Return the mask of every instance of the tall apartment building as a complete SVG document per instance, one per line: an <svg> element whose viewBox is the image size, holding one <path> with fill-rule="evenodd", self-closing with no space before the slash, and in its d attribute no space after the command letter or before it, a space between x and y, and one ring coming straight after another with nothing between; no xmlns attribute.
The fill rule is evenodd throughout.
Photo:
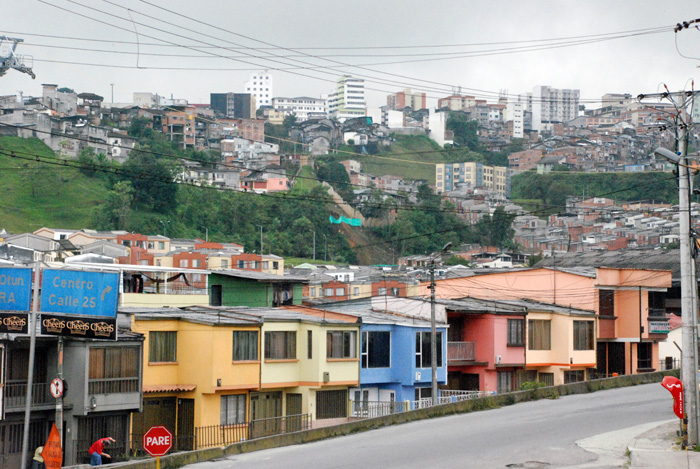
<svg viewBox="0 0 700 469"><path fill-rule="evenodd" d="M441 193L455 190L459 184L469 184L475 188L483 188L496 191L508 197L510 193L511 177L510 169L506 167L494 166L487 166L480 163L472 162L461 162L463 163L440 164L436 164L436 192Z"/></svg>
<svg viewBox="0 0 700 469"><path fill-rule="evenodd" d="M218 111L225 117L232 118L239 118L248 119L255 118L256 103L256 99L254 95L249 93L210 93L210 105L211 109Z"/></svg>
<svg viewBox="0 0 700 469"><path fill-rule="evenodd" d="M366 115L366 108L364 80L345 75L337 80L336 89L328 95L328 112L331 117L343 121L350 118L360 117Z"/></svg>
<svg viewBox="0 0 700 469"><path fill-rule="evenodd" d="M438 100L438 109L448 109L453 111L457 111L462 110L473 107L477 104L477 99L473 96L455 94Z"/></svg>
<svg viewBox="0 0 700 469"><path fill-rule="evenodd" d="M275 111L282 112L285 116L293 114L296 116L298 122L306 121L310 118L323 118L327 116L326 100L321 98L301 97L294 98L276 97L272 99L272 106Z"/></svg>
<svg viewBox="0 0 700 469"><path fill-rule="evenodd" d="M261 106L271 106L274 95L273 92L273 78L271 74L267 73L267 71L261 71L250 75L250 79L244 83L245 91L255 96L256 100L256 110Z"/></svg>
<svg viewBox="0 0 700 469"><path fill-rule="evenodd" d="M521 102L509 102L506 107L506 112L505 121L513 121L513 126L512 137L517 138L524 138L525 120L525 103Z"/></svg>
<svg viewBox="0 0 700 469"><path fill-rule="evenodd" d="M580 91L572 89L558 89L547 86L536 86L533 90L532 95L528 94L528 110L532 110L532 129L538 131L547 130L551 130L553 123L566 123L576 118L578 114Z"/></svg>
<svg viewBox="0 0 700 469"><path fill-rule="evenodd" d="M409 88L407 88L402 91L388 95L387 98L387 105L390 110L401 110L408 108L414 110L427 109L426 98L426 93L414 92Z"/></svg>

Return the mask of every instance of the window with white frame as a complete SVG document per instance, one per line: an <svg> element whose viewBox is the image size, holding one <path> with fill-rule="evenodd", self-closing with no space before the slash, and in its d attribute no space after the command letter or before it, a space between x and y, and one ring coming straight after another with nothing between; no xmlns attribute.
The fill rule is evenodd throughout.
<svg viewBox="0 0 700 469"><path fill-rule="evenodd" d="M329 297L335 296L334 295L334 289L332 288L325 288L324 292L324 296Z"/></svg>
<svg viewBox="0 0 700 469"><path fill-rule="evenodd" d="M362 331L361 358L361 368L386 368L390 367L391 359L391 336L390 331Z"/></svg>
<svg viewBox="0 0 700 469"><path fill-rule="evenodd" d="M416 335L416 368L431 368L431 332L418 332ZM437 366L439 367L443 366L442 361L442 332L438 331L436 333L436 344Z"/></svg>
<svg viewBox="0 0 700 469"><path fill-rule="evenodd" d="M379 287L378 290L378 295L386 295L387 293L387 288L385 287Z"/></svg>
<svg viewBox="0 0 700 469"><path fill-rule="evenodd" d="M345 296L345 288L336 288L335 291L335 296Z"/></svg>

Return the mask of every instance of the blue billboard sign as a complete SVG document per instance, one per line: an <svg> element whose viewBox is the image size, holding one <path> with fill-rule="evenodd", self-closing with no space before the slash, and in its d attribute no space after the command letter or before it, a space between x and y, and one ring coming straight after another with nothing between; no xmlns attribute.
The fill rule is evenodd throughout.
<svg viewBox="0 0 700 469"><path fill-rule="evenodd" d="M0 310L13 311L29 311L31 303L32 268L0 268Z"/></svg>
<svg viewBox="0 0 700 469"><path fill-rule="evenodd" d="M42 312L60 313L74 315L116 317L119 291L119 274L115 273L59 270L47 269L43 271L40 308Z"/></svg>

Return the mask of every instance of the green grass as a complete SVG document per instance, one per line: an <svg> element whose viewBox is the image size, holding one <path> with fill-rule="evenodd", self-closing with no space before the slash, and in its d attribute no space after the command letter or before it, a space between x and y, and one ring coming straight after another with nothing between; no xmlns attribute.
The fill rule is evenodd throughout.
<svg viewBox="0 0 700 469"><path fill-rule="evenodd" d="M339 159L354 159L362 163L363 172L379 176L390 174L409 180L425 179L432 185L435 181L435 163L446 163L445 159L441 153L433 151L442 149L435 142L424 136L395 136L396 142L389 147L381 147L379 155L366 155L341 153L337 154ZM343 146L339 148L345 152L354 152L354 146ZM433 153L414 153L429 151Z"/></svg>
<svg viewBox="0 0 700 469"><path fill-rule="evenodd" d="M78 169L38 163L27 159L13 158L0 153L0 170L4 176L0 180L0 192L4 195L0 207L0 227L15 233L34 231L42 226L76 229L89 228L93 210L105 201L108 193L106 185L102 180L89 178L80 173ZM14 137L0 137L0 149L3 153L12 152L23 158L37 156L56 157L52 150L37 139L25 139Z"/></svg>
<svg viewBox="0 0 700 469"><path fill-rule="evenodd" d="M297 178L295 188L303 191L307 191L311 190L314 186L321 185L315 178L316 177L313 170L310 166L303 166Z"/></svg>

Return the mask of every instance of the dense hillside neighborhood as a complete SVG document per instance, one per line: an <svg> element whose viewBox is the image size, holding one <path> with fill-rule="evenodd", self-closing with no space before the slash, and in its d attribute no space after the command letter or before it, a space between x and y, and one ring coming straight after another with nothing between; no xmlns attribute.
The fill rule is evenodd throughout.
<svg viewBox="0 0 700 469"><path fill-rule="evenodd" d="M111 16L130 24L118 40L84 44L88 31L62 36L27 34L28 40L0 35L0 207L0 469L25 467L44 445L59 448L45 463L70 466L106 461L121 462L155 455L147 437L157 427L174 452L194 451L409 412L529 390L666 371L676 373L694 347L689 317L696 319L700 202L697 198L699 91L672 91L664 84L653 94L612 86L600 96L583 98L578 85L550 82L547 67L532 67L541 77L517 90L490 91L387 73L378 79L380 63L351 66L354 46L284 47L258 39L255 47L215 46L205 30L252 38L197 20L201 33L177 27L188 46L146 34L149 17L125 6L129 17ZM38 70L52 61L17 53L37 46L38 38L77 42L65 50L111 54L114 47L131 46L129 73L161 70L173 84L190 77L197 94L164 93L167 83L114 93L119 63L54 62L72 67L114 67L114 82L83 81L80 74L44 76ZM371 45L363 53L372 60L415 61L461 58L452 46ZM40 79L40 94L2 85L8 74ZM246 68L226 68L226 89L209 76L224 71L202 65L203 58L228 60ZM689 24L639 31L638 35L682 32ZM196 16L141 2L184 21ZM576 38L558 39L530 51L563 47ZM524 69L508 69L502 61L497 75L528 75ZM274 23L250 21L264 34L274 34ZM507 53L520 53L519 38ZM288 94L292 82L304 92ZM583 43L608 40L594 35Z"/></svg>

